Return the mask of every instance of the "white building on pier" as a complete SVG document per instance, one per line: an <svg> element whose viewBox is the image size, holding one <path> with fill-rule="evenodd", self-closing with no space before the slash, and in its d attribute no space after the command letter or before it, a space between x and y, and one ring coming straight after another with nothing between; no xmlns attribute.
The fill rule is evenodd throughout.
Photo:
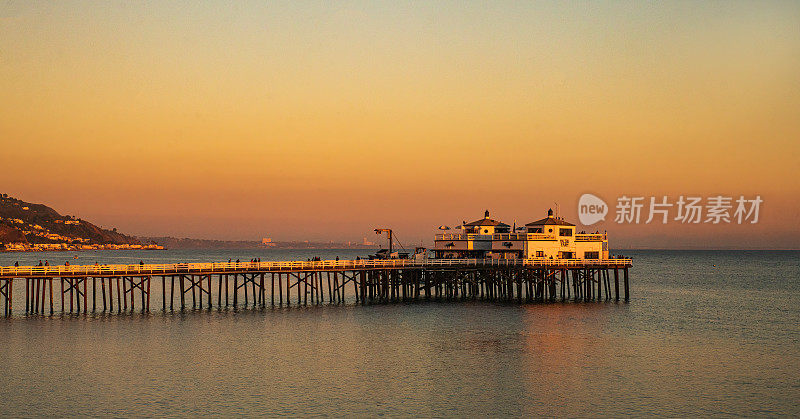
<svg viewBox="0 0 800 419"><path fill-rule="evenodd" d="M435 235L434 258L488 258L513 259L608 259L608 247L607 234L598 232L588 234L584 232L576 233L574 224L567 222L561 217L554 216L551 208L545 218L532 222L518 228L490 218L487 210L483 219L463 224L459 227L460 232L439 234Z"/></svg>

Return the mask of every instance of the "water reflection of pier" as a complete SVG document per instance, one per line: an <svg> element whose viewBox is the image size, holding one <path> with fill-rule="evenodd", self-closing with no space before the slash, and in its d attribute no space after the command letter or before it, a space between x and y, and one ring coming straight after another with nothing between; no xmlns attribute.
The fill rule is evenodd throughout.
<svg viewBox="0 0 800 419"><path fill-rule="evenodd" d="M151 311L151 290L160 293L161 310L215 308L229 308L355 303L365 304L435 299L449 301L473 299L514 302L587 301L620 300L620 279L625 302L629 299L629 277L630 259L550 259L508 260L486 259L438 259L416 260L392 259L301 262L187 263L151 265L103 265L0 267L0 297L6 317L14 311L14 283L24 283L25 312L32 314Z"/></svg>

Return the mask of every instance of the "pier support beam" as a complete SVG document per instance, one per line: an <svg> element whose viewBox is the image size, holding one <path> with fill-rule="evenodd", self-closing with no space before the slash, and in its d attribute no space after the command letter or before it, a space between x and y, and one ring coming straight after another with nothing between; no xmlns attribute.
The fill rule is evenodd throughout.
<svg viewBox="0 0 800 419"><path fill-rule="evenodd" d="M623 269L624 285L624 298L626 302L629 301L629 282L628 269L627 267Z"/></svg>

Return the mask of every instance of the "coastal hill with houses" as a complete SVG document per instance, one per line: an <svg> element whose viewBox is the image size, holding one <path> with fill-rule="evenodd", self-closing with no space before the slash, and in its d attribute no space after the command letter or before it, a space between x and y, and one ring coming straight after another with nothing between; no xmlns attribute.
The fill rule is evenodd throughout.
<svg viewBox="0 0 800 419"><path fill-rule="evenodd" d="M138 239L118 232L114 229L104 229L84 220L68 215L62 215L46 205L30 203L11 197L6 194L0 194L0 250L13 251L114 249L137 249L150 248L157 249L162 247L151 244L143 245Z"/></svg>
<svg viewBox="0 0 800 419"><path fill-rule="evenodd" d="M85 220L68 215L62 215L46 205L30 203L11 197L6 194L0 194L0 251L32 251L65 250L71 251L105 249L115 250L132 249L159 250L167 248L172 249L243 249L266 248L289 249L315 249L336 248L371 249L376 245L365 238L361 241L345 242L318 242L305 240L295 241L274 241L266 237L260 241L235 241L164 237L144 237L130 236L117 232L115 228L109 230L97 226Z"/></svg>

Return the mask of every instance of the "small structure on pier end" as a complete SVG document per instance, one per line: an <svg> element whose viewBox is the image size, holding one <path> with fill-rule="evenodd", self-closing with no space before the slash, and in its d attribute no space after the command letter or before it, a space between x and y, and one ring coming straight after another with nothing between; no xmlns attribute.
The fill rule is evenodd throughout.
<svg viewBox="0 0 800 419"><path fill-rule="evenodd" d="M508 224L490 218L487 210L483 219L462 224L461 233L447 234L436 234L434 242L434 257L439 258L480 258L515 259L608 259L608 242L606 233L577 233L574 225L554 215L551 208L547 213L547 217L525 224L523 232L512 231Z"/></svg>

